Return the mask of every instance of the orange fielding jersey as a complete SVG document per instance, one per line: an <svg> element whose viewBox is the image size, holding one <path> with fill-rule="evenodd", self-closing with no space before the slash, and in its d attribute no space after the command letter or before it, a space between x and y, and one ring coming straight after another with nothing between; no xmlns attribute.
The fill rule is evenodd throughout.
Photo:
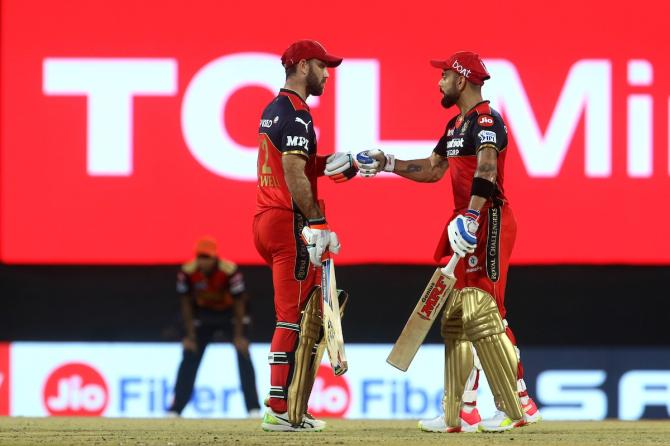
<svg viewBox="0 0 670 446"><path fill-rule="evenodd" d="M313 196L317 200L317 183L318 169L316 136L309 107L305 102L296 92L286 89L281 89L280 94L264 109L259 126L259 146L257 166L257 204L256 215L260 214L269 209L277 208L300 212L293 201L285 180L282 162L282 157L290 154L302 156L307 159L305 173L311 184Z"/></svg>
<svg viewBox="0 0 670 446"><path fill-rule="evenodd" d="M212 310L223 311L232 307L233 300L245 292L244 278L235 263L224 259L219 259L215 271L209 275L205 275L198 269L196 260L192 260L184 264L178 273L176 287L178 294L189 296L195 306Z"/></svg>

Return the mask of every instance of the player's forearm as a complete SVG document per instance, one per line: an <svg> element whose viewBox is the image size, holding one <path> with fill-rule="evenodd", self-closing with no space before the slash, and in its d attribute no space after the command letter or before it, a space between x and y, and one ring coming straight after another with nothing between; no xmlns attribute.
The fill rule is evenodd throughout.
<svg viewBox="0 0 670 446"><path fill-rule="evenodd" d="M487 199L476 195L472 195L470 201L469 205L469 209L473 209L479 211L482 209L487 201Z"/></svg>
<svg viewBox="0 0 670 446"><path fill-rule="evenodd" d="M418 182L435 182L441 179L448 164L446 159L443 161L433 162L430 157L425 159L409 160L400 160L396 159L395 164L394 173L405 178Z"/></svg>
<svg viewBox="0 0 670 446"><path fill-rule="evenodd" d="M310 219L322 218L323 216L316 202L312 193L311 185L306 176L302 175L302 178L294 178L290 180L287 177L287 184L293 200L296 204L304 216Z"/></svg>
<svg viewBox="0 0 670 446"><path fill-rule="evenodd" d="M304 166L302 171L291 166L287 169L285 165L285 175L287 186L294 202L295 202L302 214L309 219L315 219L323 217L319 207L314 198L310 182L304 173Z"/></svg>
<svg viewBox="0 0 670 446"><path fill-rule="evenodd" d="M394 173L408 179L419 182L428 182L429 176L430 164L427 159L411 160L400 160L396 159L394 169Z"/></svg>
<svg viewBox="0 0 670 446"><path fill-rule="evenodd" d="M195 330L193 322L193 310L191 305L190 300L187 296L182 296L181 301L181 310L184 327L185 335L190 338L195 338Z"/></svg>

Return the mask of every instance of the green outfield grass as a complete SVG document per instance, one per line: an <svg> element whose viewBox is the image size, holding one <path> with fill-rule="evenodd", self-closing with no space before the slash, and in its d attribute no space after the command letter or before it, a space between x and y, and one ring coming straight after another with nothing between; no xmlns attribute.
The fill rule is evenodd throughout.
<svg viewBox="0 0 670 446"><path fill-rule="evenodd" d="M544 422L505 433L491 434L432 434L420 432L415 421L363 421L331 420L327 429L320 433L268 433L261 431L258 420L131 419L67 418L5 418L0 418L0 445L163 445L167 446L192 445L250 444L263 445L360 445L376 444L409 446L438 444L459 445L490 445L494 444L547 446L556 445L670 445L670 421L623 422L619 421L587 422Z"/></svg>

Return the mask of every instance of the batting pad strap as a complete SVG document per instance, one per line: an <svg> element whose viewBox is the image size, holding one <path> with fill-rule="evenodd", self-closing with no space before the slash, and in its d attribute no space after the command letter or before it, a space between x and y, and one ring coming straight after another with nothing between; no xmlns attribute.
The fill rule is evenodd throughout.
<svg viewBox="0 0 670 446"><path fill-rule="evenodd" d="M269 394L270 398L285 399L286 399L287 395L287 392L285 387L279 386L271 386L269 392Z"/></svg>
<svg viewBox="0 0 670 446"><path fill-rule="evenodd" d="M476 404L477 398L477 390L465 390L463 393L463 402L467 404Z"/></svg>
<svg viewBox="0 0 670 446"><path fill-rule="evenodd" d="M518 379L517 382L517 390L519 393L528 391L524 380L522 379Z"/></svg>
<svg viewBox="0 0 670 446"><path fill-rule="evenodd" d="M275 365L292 364L294 361L294 352L270 352L268 356L268 361L270 365Z"/></svg>
<svg viewBox="0 0 670 446"><path fill-rule="evenodd" d="M276 327L297 332L299 333L300 331L300 326L299 324L284 322L279 321L276 323Z"/></svg>

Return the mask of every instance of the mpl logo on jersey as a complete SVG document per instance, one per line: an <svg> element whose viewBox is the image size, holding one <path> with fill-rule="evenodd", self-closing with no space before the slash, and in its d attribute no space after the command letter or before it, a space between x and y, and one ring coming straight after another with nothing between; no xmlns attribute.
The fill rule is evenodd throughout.
<svg viewBox="0 0 670 446"><path fill-rule="evenodd" d="M75 362L62 365L53 370L46 380L43 391L43 403L48 414L54 416L99 416L103 414L108 405L109 399L109 392L107 384L102 375L93 367L84 363Z"/></svg>
<svg viewBox="0 0 670 446"><path fill-rule="evenodd" d="M304 137L292 136L288 135L287 138L287 146L290 147L303 147L308 150L308 144L309 140L308 139Z"/></svg>
<svg viewBox="0 0 670 446"><path fill-rule="evenodd" d="M335 376L329 364L321 364L317 373L309 403L309 410L312 415L316 417L344 417L347 413L351 405L351 390L345 375Z"/></svg>

